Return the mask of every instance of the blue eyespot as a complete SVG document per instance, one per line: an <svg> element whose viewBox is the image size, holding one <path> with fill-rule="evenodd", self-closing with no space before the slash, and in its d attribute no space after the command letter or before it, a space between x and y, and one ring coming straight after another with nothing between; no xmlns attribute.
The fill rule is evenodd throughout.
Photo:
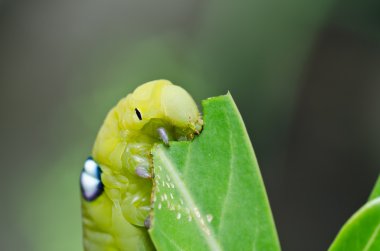
<svg viewBox="0 0 380 251"><path fill-rule="evenodd" d="M104 187L102 182L101 181L101 170L99 166L92 158L93 157L89 157L84 163L84 166L81 173L80 178L80 185L83 198L88 201L92 201L96 199L99 195L101 195L104 190Z"/></svg>

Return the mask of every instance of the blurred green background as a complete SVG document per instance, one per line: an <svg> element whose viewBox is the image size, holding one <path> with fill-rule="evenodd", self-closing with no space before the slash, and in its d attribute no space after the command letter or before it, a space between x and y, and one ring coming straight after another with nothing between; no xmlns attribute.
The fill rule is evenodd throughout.
<svg viewBox="0 0 380 251"><path fill-rule="evenodd" d="M2 164L0 178L0 250L43 250L81 250L81 225L78 177L83 161L89 154L97 132L108 110L120 99L140 84L153 79L165 78L183 86L199 101L207 97L224 94L229 90L237 103L244 119L260 163L278 230L283 250L325 250L347 218L366 201L380 168L380 1L298 0L210 1L192 0L133 1L75 0L0 1L0 142Z"/></svg>

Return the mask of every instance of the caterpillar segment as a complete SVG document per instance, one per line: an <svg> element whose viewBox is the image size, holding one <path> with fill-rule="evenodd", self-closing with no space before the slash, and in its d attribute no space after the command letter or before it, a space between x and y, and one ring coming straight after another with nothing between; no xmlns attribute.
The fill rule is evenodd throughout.
<svg viewBox="0 0 380 251"><path fill-rule="evenodd" d="M151 202L153 167L151 151L154 144L161 143L168 145L171 140L190 140L201 131L203 124L200 113L192 97L183 89L166 80L156 80L141 85L135 91L119 101L117 105L110 110L96 138L91 157L86 160L80 176L81 191L83 236L84 249L88 251L145 250L155 250L149 237L147 229L150 225L149 214L151 210Z"/></svg>

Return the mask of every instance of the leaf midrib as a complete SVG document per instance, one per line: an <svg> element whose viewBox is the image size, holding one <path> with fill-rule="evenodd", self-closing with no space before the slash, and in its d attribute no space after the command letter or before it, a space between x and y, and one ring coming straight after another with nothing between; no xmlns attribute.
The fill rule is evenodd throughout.
<svg viewBox="0 0 380 251"><path fill-rule="evenodd" d="M375 237L377 236L380 229L380 222L375 229L375 230L371 236L370 237L366 245L363 250L364 251L368 251L371 247L374 241L375 241Z"/></svg>
<svg viewBox="0 0 380 251"><path fill-rule="evenodd" d="M170 175L173 179L173 181L178 189L178 191L181 195L184 201L190 208L195 209L193 208L198 208L192 197L188 191L188 189L185 184L181 181L181 179L178 175L173 163L171 161L166 155L166 153L160 149L159 148L158 154L160 157L162 162L166 164L165 167ZM201 223L199 218L198 217L194 217L194 221L195 221L200 231L199 232L204 239L205 239L208 246L209 246L209 250L221 251L222 249L219 244L217 240L213 237L215 236L212 230L212 229L209 228L210 233L209 235L204 232L202 228L202 223Z"/></svg>
<svg viewBox="0 0 380 251"><path fill-rule="evenodd" d="M228 185L226 190L226 194L223 202L221 207L222 209L220 216L220 220L217 230L218 228L219 233L221 233L221 231L220 231L223 227L225 221L225 217L224 217L226 209L227 209L226 204L228 201L230 197L231 183L232 183L233 169L234 156L232 146L232 135L233 134L229 133L229 140L228 144L230 147L231 159L230 157L229 162L230 170L228 180ZM226 113L227 112L223 111L228 125L229 130L227 131L231 131L230 128L231 128L230 124L230 120L227 115L226 117Z"/></svg>

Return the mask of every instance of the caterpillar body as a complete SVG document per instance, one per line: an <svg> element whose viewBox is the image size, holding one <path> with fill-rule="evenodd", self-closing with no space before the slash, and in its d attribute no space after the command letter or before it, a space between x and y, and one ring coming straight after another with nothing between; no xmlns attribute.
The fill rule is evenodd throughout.
<svg viewBox="0 0 380 251"><path fill-rule="evenodd" d="M91 156L85 162L80 176L82 212L83 238L84 247L85 251L148 250L154 250L145 225L149 222L149 215L151 208L151 202L153 166L151 152L152 147L156 144L162 142L168 145L170 140L191 140L202 128L202 121L200 113L192 97L183 89L166 80L156 80L141 85L132 93L123 98L108 114L97 136Z"/></svg>

